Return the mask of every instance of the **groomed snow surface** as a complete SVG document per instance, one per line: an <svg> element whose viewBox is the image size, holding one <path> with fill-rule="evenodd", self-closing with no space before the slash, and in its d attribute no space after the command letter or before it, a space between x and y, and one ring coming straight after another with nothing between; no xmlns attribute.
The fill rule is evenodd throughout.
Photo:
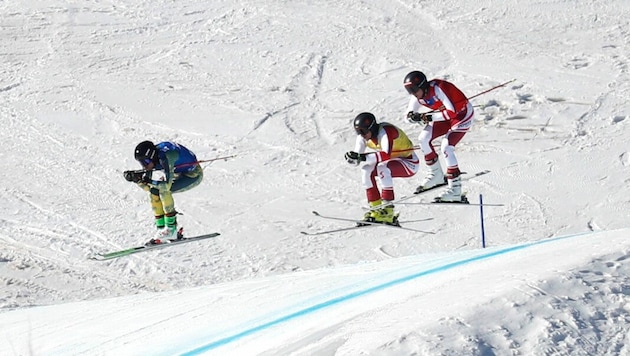
<svg viewBox="0 0 630 356"><path fill-rule="evenodd" d="M124 0L79 2L18 0L1 3L0 143L1 198L0 213L0 355L630 355L630 148L630 3L624 0L579 2L564 0L530 2L466 1L206 1ZM422 70L430 77L447 79L472 96L515 78L514 82L474 98L475 125L456 148L461 170L492 173L463 182L470 201L504 205L483 207L487 249L481 246L480 206L426 205L439 191L414 197L396 206L406 226L428 234L379 226L315 236L301 235L352 225L313 216L312 211L345 218L361 218L366 202L358 168L347 164L342 155L354 146L353 117L365 110L404 129L416 144L421 127L403 120L408 98L401 81L410 70ZM122 179L123 170L140 168L133 158L135 144L145 140L181 142L203 159L237 155L205 165L205 180L196 189L174 196L187 236L218 231L216 238L101 262L88 259L93 254L143 244L155 230L146 193ZM410 195L426 171L424 167L415 178L394 180L397 198Z"/></svg>

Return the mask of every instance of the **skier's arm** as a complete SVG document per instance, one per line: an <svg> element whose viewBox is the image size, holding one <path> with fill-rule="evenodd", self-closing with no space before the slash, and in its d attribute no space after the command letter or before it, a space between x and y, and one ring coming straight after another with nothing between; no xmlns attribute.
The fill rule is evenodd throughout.
<svg viewBox="0 0 630 356"><path fill-rule="evenodd" d="M164 171L166 178L165 182L168 186L170 190L170 187L174 179L175 175L175 163L179 157L179 152L176 150L170 150L165 153L165 165L163 165Z"/></svg>
<svg viewBox="0 0 630 356"><path fill-rule="evenodd" d="M365 157L366 143L364 139L359 135L356 136L354 151L349 151L345 153L344 157L348 163L355 165L359 165L363 161L365 161Z"/></svg>
<svg viewBox="0 0 630 356"><path fill-rule="evenodd" d="M375 164L386 161L390 159L391 145L388 131L394 127L392 126L386 126L385 130L380 132L384 132L381 137L380 134L378 138L379 143L380 151L376 152L371 152L366 154L365 159L366 164Z"/></svg>
<svg viewBox="0 0 630 356"><path fill-rule="evenodd" d="M435 86L435 94L438 99L442 102L443 106L438 109L441 112L432 114L433 121L441 121L450 120L456 118L459 114L450 96L446 94L445 89L439 86ZM448 91L448 87L446 90Z"/></svg>
<svg viewBox="0 0 630 356"><path fill-rule="evenodd" d="M404 114L406 118L408 116L406 115L410 112L417 112L419 111L421 106L418 100L415 96L411 96L409 100L409 101L406 112Z"/></svg>
<svg viewBox="0 0 630 356"><path fill-rule="evenodd" d="M156 188L162 191L170 191L173 181L175 177L175 163L179 157L179 153L174 150L165 152L164 158L160 158L160 165L162 166L162 170L160 170L164 175L163 179L156 180L154 175L153 177L151 172L144 176L141 181L137 182L139 186L145 190L148 190L152 188Z"/></svg>
<svg viewBox="0 0 630 356"><path fill-rule="evenodd" d="M381 150L372 155L370 155L375 157L374 163L378 163L382 162L387 161L392 157L390 157L392 146L392 141L391 143L388 131L394 127L392 126L386 126L384 133L379 139L379 145Z"/></svg>
<svg viewBox="0 0 630 356"><path fill-rule="evenodd" d="M364 138L363 140L363 137L359 135L356 136L356 137L354 149L353 151L359 153L365 153L366 149L366 142Z"/></svg>

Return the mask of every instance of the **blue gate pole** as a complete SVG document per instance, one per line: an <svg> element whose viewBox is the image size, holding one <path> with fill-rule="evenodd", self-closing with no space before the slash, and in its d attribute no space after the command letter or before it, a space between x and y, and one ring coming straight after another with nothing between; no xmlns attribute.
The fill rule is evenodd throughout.
<svg viewBox="0 0 630 356"><path fill-rule="evenodd" d="M479 195L480 209L481 229L482 244L482 248L486 248L485 237L484 216L483 211L483 201L482 194Z"/></svg>

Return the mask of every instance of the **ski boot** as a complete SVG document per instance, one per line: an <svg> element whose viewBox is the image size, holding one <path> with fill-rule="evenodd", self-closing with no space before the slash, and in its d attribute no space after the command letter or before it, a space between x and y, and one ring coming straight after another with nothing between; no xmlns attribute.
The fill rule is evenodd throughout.
<svg viewBox="0 0 630 356"><path fill-rule="evenodd" d="M379 223L390 225L394 225L399 226L398 219L398 214L394 213L394 205L388 205L375 211L374 218L374 222Z"/></svg>
<svg viewBox="0 0 630 356"><path fill-rule="evenodd" d="M374 215L375 217L375 212L374 208L381 205L382 204L382 200L380 199L378 200L369 202L370 208L370 210L365 213L363 217L362 221L369 222L375 222ZM370 224L366 224L359 222L357 222L356 226L361 226L372 225Z"/></svg>
<svg viewBox="0 0 630 356"><path fill-rule="evenodd" d="M164 221L166 226L160 228L158 219L156 219L156 225L158 228L158 230L153 238L144 245L155 245L160 244L169 243L174 240L178 240L183 238L183 228L178 228L176 216L165 216Z"/></svg>
<svg viewBox="0 0 630 356"><path fill-rule="evenodd" d="M448 188L439 196L435 198L435 202L463 203L468 203L466 196L462 194L461 185L461 176L456 176L458 177L448 179Z"/></svg>
<svg viewBox="0 0 630 356"><path fill-rule="evenodd" d="M434 164L428 165L429 171L419 186L415 190L414 194L419 194L426 190L428 190L438 186L447 185L447 180L443 172L440 164L437 159Z"/></svg>
<svg viewBox="0 0 630 356"><path fill-rule="evenodd" d="M370 202L372 210L366 212L364 216L363 221L374 223L379 223L399 226L398 219L398 214L394 214L394 206L391 202L387 201L383 201L379 200L380 201ZM363 224L359 222L356 226L360 226L371 225L369 224Z"/></svg>

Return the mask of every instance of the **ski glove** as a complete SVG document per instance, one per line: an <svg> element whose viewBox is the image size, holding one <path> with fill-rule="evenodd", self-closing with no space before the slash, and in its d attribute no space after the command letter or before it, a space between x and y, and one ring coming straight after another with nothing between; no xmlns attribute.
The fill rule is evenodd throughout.
<svg viewBox="0 0 630 356"><path fill-rule="evenodd" d="M366 159L366 154L362 153L362 154L352 151L348 151L350 152L346 152L344 157L349 164L358 165L361 161L365 161Z"/></svg>
<svg viewBox="0 0 630 356"><path fill-rule="evenodd" d="M137 183L141 182L143 179L144 172L132 171L125 171L124 173L124 177L127 181Z"/></svg>
<svg viewBox="0 0 630 356"><path fill-rule="evenodd" d="M151 180L150 174L147 174L147 172L141 171L125 171L124 173L124 177L127 181L137 183L151 184L155 183Z"/></svg>
<svg viewBox="0 0 630 356"><path fill-rule="evenodd" d="M432 119L432 115L431 114L423 113L419 113L410 111L409 113L408 111L407 117L408 121L412 123L418 123L423 122L421 123L427 124L433 121Z"/></svg>

